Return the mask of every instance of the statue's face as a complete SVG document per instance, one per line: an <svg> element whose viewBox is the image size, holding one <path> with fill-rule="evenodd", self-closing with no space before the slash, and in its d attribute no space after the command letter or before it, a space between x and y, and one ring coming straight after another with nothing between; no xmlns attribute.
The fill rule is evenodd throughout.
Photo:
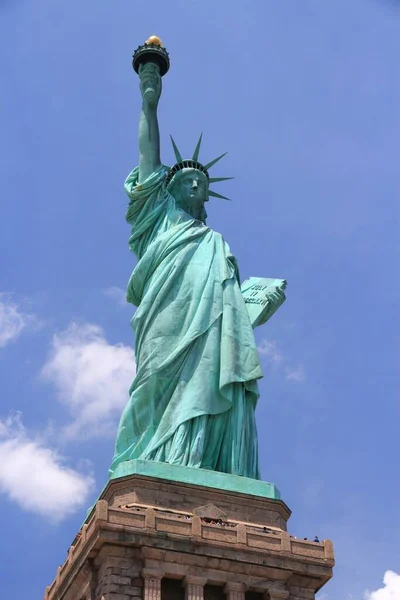
<svg viewBox="0 0 400 600"><path fill-rule="evenodd" d="M174 187L174 194L177 201L183 208L188 207L191 209L196 210L202 208L208 199L208 181L206 176L200 171L190 168L181 170L179 178Z"/></svg>

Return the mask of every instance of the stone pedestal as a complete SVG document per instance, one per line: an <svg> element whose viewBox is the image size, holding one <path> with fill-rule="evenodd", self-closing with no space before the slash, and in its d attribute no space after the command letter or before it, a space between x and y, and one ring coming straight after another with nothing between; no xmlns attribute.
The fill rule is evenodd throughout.
<svg viewBox="0 0 400 600"><path fill-rule="evenodd" d="M142 475L135 474L110 481L70 548L66 562L58 570L54 581L46 590L44 600L312 600L319 589L331 578L334 561L332 542L326 540L320 543L296 540L287 533L286 527L290 512L283 501L260 496Z"/></svg>

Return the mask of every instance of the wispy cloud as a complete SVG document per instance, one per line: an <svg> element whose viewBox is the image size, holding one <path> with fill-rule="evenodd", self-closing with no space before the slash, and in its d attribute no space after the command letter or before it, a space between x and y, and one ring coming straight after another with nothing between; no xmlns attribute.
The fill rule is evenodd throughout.
<svg viewBox="0 0 400 600"><path fill-rule="evenodd" d="M258 353L265 359L276 369L284 368L285 380L297 383L303 383L306 379L306 375L304 367L301 364L293 365L288 358L284 355L279 347L278 342L274 340L268 340L263 338L258 346Z"/></svg>
<svg viewBox="0 0 400 600"><path fill-rule="evenodd" d="M17 339L25 329L39 325L39 320L32 314L24 313L9 294L0 293L0 347L4 347L8 344Z"/></svg>
<svg viewBox="0 0 400 600"><path fill-rule="evenodd" d="M115 301L118 305L125 308L125 307L130 306L126 299L126 290L124 290L116 286L112 286L103 290L103 294Z"/></svg>
<svg viewBox="0 0 400 600"><path fill-rule="evenodd" d="M0 492L6 495L24 510L38 514L53 522L59 522L86 504L89 496L94 486L94 480L91 474L83 474L67 466L63 457L59 455L57 451L45 445L41 440L30 437L23 425L19 414L15 414L0 422Z"/></svg>
<svg viewBox="0 0 400 600"><path fill-rule="evenodd" d="M258 347L259 353L265 357L274 367L278 367L283 361L283 357L281 353L278 349L277 341L271 340L262 339Z"/></svg>
<svg viewBox="0 0 400 600"><path fill-rule="evenodd" d="M55 386L60 400L68 409L72 418L71 422L63 428L63 436L67 439L86 439L114 433L116 421L128 399L128 391L134 377L136 368L132 348L119 344L113 345L108 343L101 328L97 325L86 323L80 324L72 323L66 330L53 336L49 358L42 370L42 377Z"/></svg>
<svg viewBox="0 0 400 600"><path fill-rule="evenodd" d="M295 382L299 383L303 383L304 382L306 378L304 368L302 365L299 365L295 367L289 366L285 367L285 372L286 380Z"/></svg>
<svg viewBox="0 0 400 600"><path fill-rule="evenodd" d="M384 587L372 592L368 591L364 592L364 600L400 600L400 575L390 570L385 572L383 579Z"/></svg>

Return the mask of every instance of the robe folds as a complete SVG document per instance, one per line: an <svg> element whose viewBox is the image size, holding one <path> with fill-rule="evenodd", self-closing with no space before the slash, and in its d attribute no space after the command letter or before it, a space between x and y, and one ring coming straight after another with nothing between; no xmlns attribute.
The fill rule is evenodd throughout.
<svg viewBox="0 0 400 600"><path fill-rule="evenodd" d="M127 300L138 307L131 322L135 335L136 375L129 392L129 399L120 420L114 455L110 470L111 475L119 463L137 458L210 469L259 479L257 435L254 414L258 396L257 381L262 375L254 334L240 288L237 264L222 236L178 207L165 185L168 169L162 166L142 183L138 184L138 168L134 169L125 181L125 188L130 200L126 217L132 228L129 244L139 261L128 282Z"/></svg>

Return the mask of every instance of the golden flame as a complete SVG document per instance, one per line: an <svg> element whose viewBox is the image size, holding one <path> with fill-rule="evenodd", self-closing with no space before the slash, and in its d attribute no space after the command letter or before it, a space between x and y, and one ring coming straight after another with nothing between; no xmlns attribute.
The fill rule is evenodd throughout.
<svg viewBox="0 0 400 600"><path fill-rule="evenodd" d="M158 36L152 35L147 39L145 43L146 45L151 44L153 44L159 46L163 46L163 44L161 40Z"/></svg>

